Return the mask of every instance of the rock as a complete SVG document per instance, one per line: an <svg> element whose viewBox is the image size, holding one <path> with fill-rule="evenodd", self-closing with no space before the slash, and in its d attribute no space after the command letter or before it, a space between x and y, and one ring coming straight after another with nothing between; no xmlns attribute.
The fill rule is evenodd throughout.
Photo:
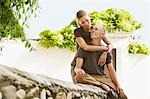
<svg viewBox="0 0 150 99"><path fill-rule="evenodd" d="M1 91L2 89L3 98L6 99L16 99L16 87L12 85L7 85L9 86L2 87L2 88Z"/></svg>
<svg viewBox="0 0 150 99"><path fill-rule="evenodd" d="M56 99L67 99L66 96L66 94L64 92L60 92L56 95Z"/></svg>
<svg viewBox="0 0 150 99"><path fill-rule="evenodd" d="M26 94L25 90L21 89L19 89L16 93L17 98L22 99L24 99L26 95Z"/></svg>
<svg viewBox="0 0 150 99"><path fill-rule="evenodd" d="M55 99L53 97L49 97L46 99Z"/></svg>
<svg viewBox="0 0 150 99"><path fill-rule="evenodd" d="M75 97L81 97L81 94L76 92L73 93Z"/></svg>
<svg viewBox="0 0 150 99"><path fill-rule="evenodd" d="M86 99L91 99L92 98L89 94L88 96L87 94Z"/></svg>
<svg viewBox="0 0 150 99"><path fill-rule="evenodd" d="M68 92L70 93L67 93L67 99L72 99L74 97L72 92Z"/></svg>
<svg viewBox="0 0 150 99"><path fill-rule="evenodd" d="M27 97L30 97L36 94L37 91L39 91L39 87L34 87L36 88L32 88L27 94Z"/></svg>
<svg viewBox="0 0 150 99"><path fill-rule="evenodd" d="M53 93L58 93L61 88L60 86L56 86L52 88Z"/></svg>
<svg viewBox="0 0 150 99"><path fill-rule="evenodd" d="M99 99L97 95L94 94L94 99Z"/></svg>
<svg viewBox="0 0 150 99"><path fill-rule="evenodd" d="M46 91L47 90L43 89L40 95L40 99L46 99Z"/></svg>
<svg viewBox="0 0 150 99"><path fill-rule="evenodd" d="M4 82L1 78L0 84L0 88L4 86L7 86L11 84L10 81L5 81L4 79Z"/></svg>
<svg viewBox="0 0 150 99"><path fill-rule="evenodd" d="M32 99L41 99L39 97L35 97Z"/></svg>
<svg viewBox="0 0 150 99"><path fill-rule="evenodd" d="M49 96L51 96L51 92L48 90L46 90L46 94Z"/></svg>
<svg viewBox="0 0 150 99"><path fill-rule="evenodd" d="M83 84L76 84L60 80L56 79L46 76L39 74L35 74L22 71L21 71L17 69L1 65L0 66L0 99L17 99L15 98L24 99L65 99L90 99L88 98L95 99L106 99L107 97L107 93L102 88L91 85ZM17 93L16 91L17 88Z"/></svg>
<svg viewBox="0 0 150 99"><path fill-rule="evenodd" d="M84 95L83 95L81 99L86 99Z"/></svg>
<svg viewBox="0 0 150 99"><path fill-rule="evenodd" d="M0 99L2 99L2 93L0 91Z"/></svg>

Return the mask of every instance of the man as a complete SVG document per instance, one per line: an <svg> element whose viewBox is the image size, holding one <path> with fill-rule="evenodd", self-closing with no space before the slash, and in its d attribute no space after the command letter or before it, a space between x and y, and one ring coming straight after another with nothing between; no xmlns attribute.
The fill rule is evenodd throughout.
<svg viewBox="0 0 150 99"><path fill-rule="evenodd" d="M117 98L117 97L110 88L114 88L113 89L117 91L121 98L122 97L126 97L120 85L117 80L116 74L114 69L113 66L110 53L104 50L105 51L98 51L92 52L84 51L83 49L79 48L75 58L73 62L72 61L72 66L75 66L74 70L75 74L74 77L76 81L80 83L84 83L91 84L99 86L103 88L108 92L108 96L110 96L112 98ZM91 40L92 45L99 46L103 46L101 42L103 37L105 37L104 28L103 29L102 25L97 25L95 26L94 26L91 32L91 36L92 42ZM103 66L98 65L97 63L101 55L105 55L104 56L106 60L106 61ZM109 71L110 77L104 74L104 65L106 64ZM110 87L109 89L108 85L107 87L108 84ZM127 98L122 98L125 99Z"/></svg>

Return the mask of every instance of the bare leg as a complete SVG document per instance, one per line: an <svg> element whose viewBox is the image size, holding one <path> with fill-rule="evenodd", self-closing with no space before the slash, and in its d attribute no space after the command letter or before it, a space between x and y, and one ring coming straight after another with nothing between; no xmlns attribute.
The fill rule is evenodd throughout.
<svg viewBox="0 0 150 99"><path fill-rule="evenodd" d="M100 86L105 90L108 92L107 95L110 99L116 99L117 97L113 91L112 91L110 87L105 84L101 83L101 85Z"/></svg>
<svg viewBox="0 0 150 99"><path fill-rule="evenodd" d="M110 87L105 84L104 85L102 82L100 86L105 90L108 92L111 90Z"/></svg>

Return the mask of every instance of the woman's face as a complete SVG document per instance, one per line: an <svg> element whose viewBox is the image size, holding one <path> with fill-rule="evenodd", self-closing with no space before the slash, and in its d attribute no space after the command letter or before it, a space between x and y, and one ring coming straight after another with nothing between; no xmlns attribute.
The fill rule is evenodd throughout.
<svg viewBox="0 0 150 99"><path fill-rule="evenodd" d="M89 17L90 16L84 16L82 17L78 20L80 25L84 28L89 29L87 30L91 29L91 21Z"/></svg>

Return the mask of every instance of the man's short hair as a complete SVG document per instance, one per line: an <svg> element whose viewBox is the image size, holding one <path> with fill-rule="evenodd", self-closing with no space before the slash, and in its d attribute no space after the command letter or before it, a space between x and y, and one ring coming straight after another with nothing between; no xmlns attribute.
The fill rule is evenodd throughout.
<svg viewBox="0 0 150 99"><path fill-rule="evenodd" d="M76 14L77 19L81 19L80 18L87 15L86 11L82 10L79 10Z"/></svg>

